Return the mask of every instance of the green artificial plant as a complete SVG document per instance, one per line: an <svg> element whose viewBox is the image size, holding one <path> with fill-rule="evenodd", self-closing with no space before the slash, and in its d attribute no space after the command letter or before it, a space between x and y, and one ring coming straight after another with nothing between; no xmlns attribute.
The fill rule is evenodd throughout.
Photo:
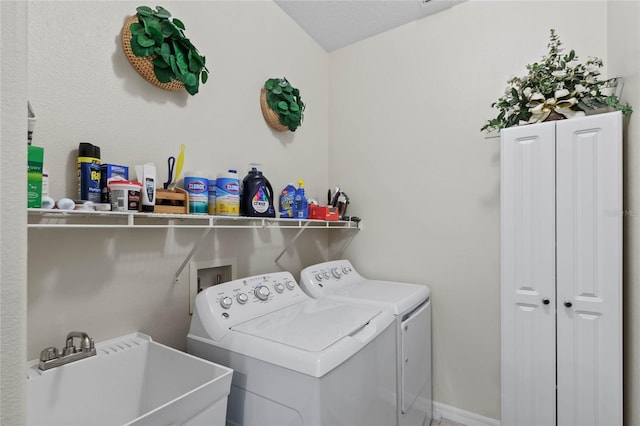
<svg viewBox="0 0 640 426"><path fill-rule="evenodd" d="M302 100L300 95L300 91L292 86L286 78L270 78L265 82L264 87L267 93L266 98L267 104L272 110L278 114L280 123L285 126L291 131L295 131L301 124L303 120L305 105Z"/></svg>
<svg viewBox="0 0 640 426"><path fill-rule="evenodd" d="M154 74L160 83L169 83L174 79L183 83L188 93L193 95L198 92L200 80L204 85L208 78L208 70L205 65L205 57L200 54L196 48L184 34L185 26L181 20L175 18L171 19L171 12L158 5L155 10L146 6L141 6L136 9L138 22L130 24L132 37L130 42L133 53L140 57L152 57L154 68Z"/></svg>
<svg viewBox="0 0 640 426"><path fill-rule="evenodd" d="M604 109L620 110L625 116L631 114L632 108L627 104L623 105L615 94L608 93L617 85L617 79L599 80L600 69L603 65L602 59L590 58L584 63L579 62L574 49L564 55L562 44L554 29L550 29L549 53L540 61L526 66L528 74L522 77L514 77L508 80L508 85L503 96L491 105L500 112L495 118L488 120L481 130L491 131L518 125L535 123L554 118L568 118L585 115L585 111Z"/></svg>

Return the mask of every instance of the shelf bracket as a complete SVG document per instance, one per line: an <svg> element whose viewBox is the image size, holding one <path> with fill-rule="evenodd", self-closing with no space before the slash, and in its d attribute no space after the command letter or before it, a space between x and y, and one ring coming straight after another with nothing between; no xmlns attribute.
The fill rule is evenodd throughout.
<svg viewBox="0 0 640 426"><path fill-rule="evenodd" d="M204 241L210 232L212 228L206 228L194 245L192 249L178 269L173 280L177 283L181 274L188 263Z"/></svg>
<svg viewBox="0 0 640 426"><path fill-rule="evenodd" d="M284 254L287 251L294 245L296 241L300 236L306 229L307 227L311 222L307 222L302 225L302 226L297 233L285 247L276 258L273 264L277 264L279 260Z"/></svg>

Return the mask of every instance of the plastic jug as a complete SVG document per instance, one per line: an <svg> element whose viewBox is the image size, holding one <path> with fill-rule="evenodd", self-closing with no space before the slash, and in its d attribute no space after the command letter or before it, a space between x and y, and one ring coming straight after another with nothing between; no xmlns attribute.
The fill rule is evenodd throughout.
<svg viewBox="0 0 640 426"><path fill-rule="evenodd" d="M240 213L242 216L257 217L275 217L275 210L273 204L273 193L272 186L263 174L256 167L252 167L248 174L243 178L242 185L240 203Z"/></svg>
<svg viewBox="0 0 640 426"><path fill-rule="evenodd" d="M281 191L279 202L279 210L281 218L294 218L294 200L296 189L291 182Z"/></svg>

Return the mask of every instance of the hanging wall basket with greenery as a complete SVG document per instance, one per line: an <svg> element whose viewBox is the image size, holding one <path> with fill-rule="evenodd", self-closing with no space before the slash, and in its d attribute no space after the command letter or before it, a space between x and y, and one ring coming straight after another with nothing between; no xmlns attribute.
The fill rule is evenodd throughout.
<svg viewBox="0 0 640 426"><path fill-rule="evenodd" d="M126 20L122 30L122 40L123 48L128 59L132 65L142 77L156 86L169 91L178 91L185 88L190 95L198 93L200 81L204 84L207 80L209 72L205 65L205 58L184 34L185 26L179 19L171 18L170 12L158 5L155 10L146 6L141 6L136 9L138 13Z"/></svg>
<svg viewBox="0 0 640 426"><path fill-rule="evenodd" d="M268 125L273 129L277 131L284 131L289 130L293 132L301 125L304 117L304 113L305 105L300 96L300 91L292 86L286 78L270 78L265 82L264 86L261 90L261 95L260 102L263 115Z"/></svg>

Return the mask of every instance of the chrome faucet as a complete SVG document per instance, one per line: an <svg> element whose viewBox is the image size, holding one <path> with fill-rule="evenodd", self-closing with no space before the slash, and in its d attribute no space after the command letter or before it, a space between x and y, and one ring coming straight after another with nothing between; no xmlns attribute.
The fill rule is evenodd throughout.
<svg viewBox="0 0 640 426"><path fill-rule="evenodd" d="M61 354L56 347L47 347L41 351L40 356L39 369L46 370L62 365L92 356L96 355L94 340L89 337L87 333L83 332L72 331L67 336L65 345L62 349ZM80 339L80 346L76 347L74 344L74 339Z"/></svg>

